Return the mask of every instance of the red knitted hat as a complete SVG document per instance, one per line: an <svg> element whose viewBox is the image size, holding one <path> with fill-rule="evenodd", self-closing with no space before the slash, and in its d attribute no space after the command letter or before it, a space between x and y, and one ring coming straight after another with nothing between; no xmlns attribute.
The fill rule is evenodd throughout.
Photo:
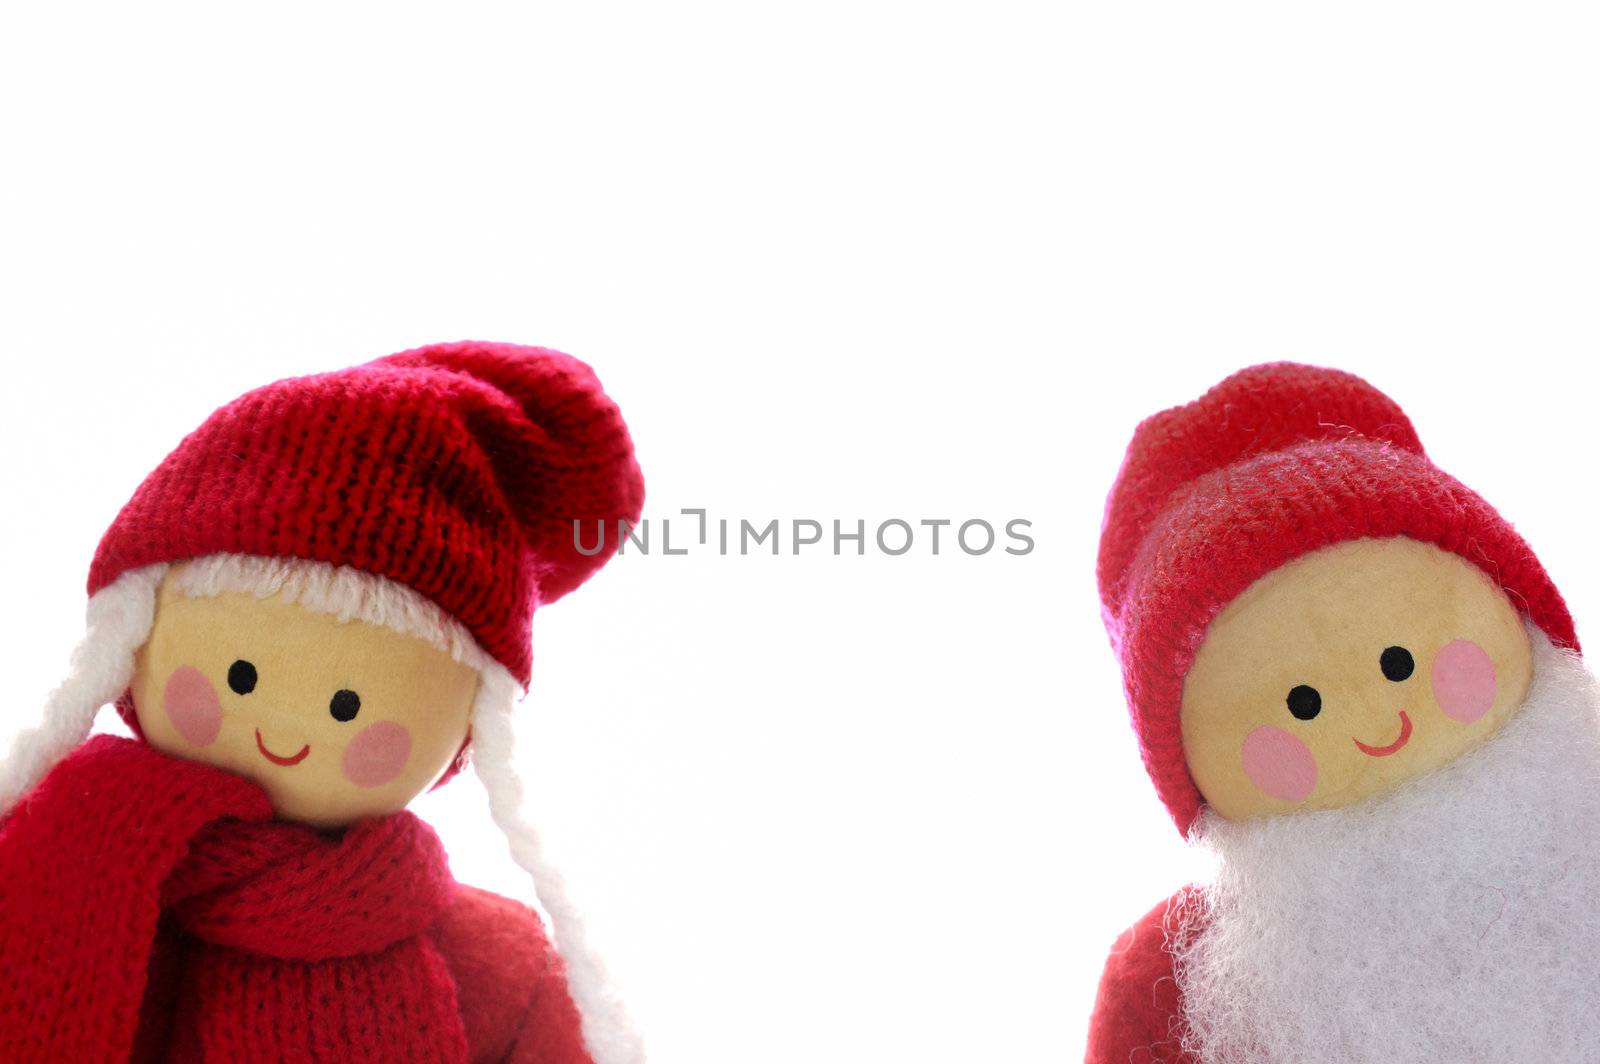
<svg viewBox="0 0 1600 1064"><path fill-rule="evenodd" d="M1194 402L1153 415L1138 426L1107 502L1097 568L1104 618L1123 671L1128 704L1145 766L1180 830L1187 832L1204 803L1184 759L1179 719L1184 680L1211 620L1254 581L1300 555L1346 540L1406 536L1457 554L1481 568L1556 645L1578 647L1572 620L1560 595L1528 545L1488 503L1429 461L1407 417L1392 400L1353 374L1289 363L1255 366L1230 376Z"/></svg>
<svg viewBox="0 0 1600 1064"><path fill-rule="evenodd" d="M338 372L288 379L254 390L215 412L145 480L105 533L90 570L89 593L94 594L127 570L221 553L298 559L347 566L406 585L441 608L526 687L531 677L531 613L577 587L605 562L612 550L586 555L575 548L574 523L637 521L643 503L642 479L623 418L587 365L555 350L486 342L462 342L418 348Z"/></svg>

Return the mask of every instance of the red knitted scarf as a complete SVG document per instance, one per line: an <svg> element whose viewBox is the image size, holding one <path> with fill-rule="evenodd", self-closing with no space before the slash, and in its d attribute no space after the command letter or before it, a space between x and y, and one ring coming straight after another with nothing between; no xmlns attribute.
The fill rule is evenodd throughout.
<svg viewBox="0 0 1600 1064"><path fill-rule="evenodd" d="M296 1064L466 1061L466 1043L450 974L426 935L455 888L434 832L408 813L360 823L336 837L272 820L270 805L258 786L217 769L165 757L141 743L100 736L62 762L0 829L0 1060L112 1062L141 1058L212 1062L281 1061ZM147 985L159 929L176 943L175 986Z"/></svg>

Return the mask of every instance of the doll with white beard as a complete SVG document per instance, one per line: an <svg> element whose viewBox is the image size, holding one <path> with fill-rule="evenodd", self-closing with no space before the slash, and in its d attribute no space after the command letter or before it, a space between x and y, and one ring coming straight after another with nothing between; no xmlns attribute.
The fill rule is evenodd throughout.
<svg viewBox="0 0 1600 1064"><path fill-rule="evenodd" d="M1430 462L1400 407L1362 380L1337 371L1280 363L1242 370L1192 403L1150 417L1138 427L1108 504L1097 575L1145 766L1181 832L1215 857L1215 875L1158 905L1113 944L1090 1026L1090 1064L1600 1060L1600 919L1589 899L1600 876L1600 694L1581 660L1569 611L1530 548L1490 505Z"/></svg>

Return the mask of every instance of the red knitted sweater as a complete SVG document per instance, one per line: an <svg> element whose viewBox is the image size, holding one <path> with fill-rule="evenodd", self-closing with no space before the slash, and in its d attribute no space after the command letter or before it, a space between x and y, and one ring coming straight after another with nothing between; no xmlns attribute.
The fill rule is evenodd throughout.
<svg viewBox="0 0 1600 1064"><path fill-rule="evenodd" d="M431 1064L589 1064L561 962L545 940L537 915L515 902L453 883L434 833L409 813L363 822L335 837L274 820L269 802L256 784L208 766L169 758L138 742L104 736L93 739L58 765L0 827L0 1060L95 1064L193 1061L315 1064L416 1061Z"/></svg>
<svg viewBox="0 0 1600 1064"><path fill-rule="evenodd" d="M1186 900L1182 891L1156 906L1116 940L1105 965L1090 1023L1086 1064L1197 1064L1193 1056L1182 1051L1181 1045L1187 1030L1166 926L1168 913Z"/></svg>

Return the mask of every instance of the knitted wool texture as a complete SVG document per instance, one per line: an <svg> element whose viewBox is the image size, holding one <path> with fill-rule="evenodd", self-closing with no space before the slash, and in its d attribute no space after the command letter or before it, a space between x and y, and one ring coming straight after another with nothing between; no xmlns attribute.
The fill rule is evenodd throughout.
<svg viewBox="0 0 1600 1064"><path fill-rule="evenodd" d="M436 836L408 813L366 822L337 839L271 819L271 804L257 784L208 766L172 759L134 741L101 735L62 762L0 828L0 957L0 1060L105 1062L138 1059L364 1064L397 1061L465 1062L467 1047L450 972L424 933L435 923L455 890ZM158 919L165 911L192 939L171 1021L152 1028L143 1004Z"/></svg>
<svg viewBox="0 0 1600 1064"><path fill-rule="evenodd" d="M316 1060L379 1061L418 1059L446 1062L466 1060L466 1041L450 973L444 959L424 935L444 911L454 887L437 835L413 814L403 813L355 824L338 841L290 823L217 823L199 833L163 888L162 896L178 927L195 940L179 992L172 1055L200 1060L287 1060L304 1055ZM265 990L272 1002L303 1004L280 1013L257 1005Z"/></svg>
<svg viewBox="0 0 1600 1064"><path fill-rule="evenodd" d="M1364 381L1345 372L1277 362L1246 369L1227 378L1194 402L1155 414L1137 427L1107 502L1097 569L1104 619L1122 666L1128 705L1146 769L1179 829L1187 833L1204 804L1184 759L1179 720L1183 683L1211 620L1251 583L1296 557L1350 539L1404 536L1456 553L1483 570L1556 645L1577 648L1573 622L1561 597L1529 546L1486 501L1432 464L1400 406Z"/></svg>
<svg viewBox="0 0 1600 1064"><path fill-rule="evenodd" d="M404 584L431 600L470 631L481 647L527 687L531 670L531 616L536 605L552 602L579 585L606 561L611 551L583 554L575 545L574 523L637 521L643 502L642 480L625 423L587 365L554 350L497 343L465 342L422 347L338 372L285 380L254 390L215 412L146 479L103 536L88 581L91 595L130 569L221 553L297 558L348 566Z"/></svg>
<svg viewBox="0 0 1600 1064"><path fill-rule="evenodd" d="M1126 1064L1131 1061L1167 1064L1199 1064L1195 1057L1181 1049L1187 1032L1170 943L1170 931L1175 915L1197 905L1191 888L1186 888L1154 907L1114 941L1104 968L1089 1023L1085 1064Z"/></svg>

